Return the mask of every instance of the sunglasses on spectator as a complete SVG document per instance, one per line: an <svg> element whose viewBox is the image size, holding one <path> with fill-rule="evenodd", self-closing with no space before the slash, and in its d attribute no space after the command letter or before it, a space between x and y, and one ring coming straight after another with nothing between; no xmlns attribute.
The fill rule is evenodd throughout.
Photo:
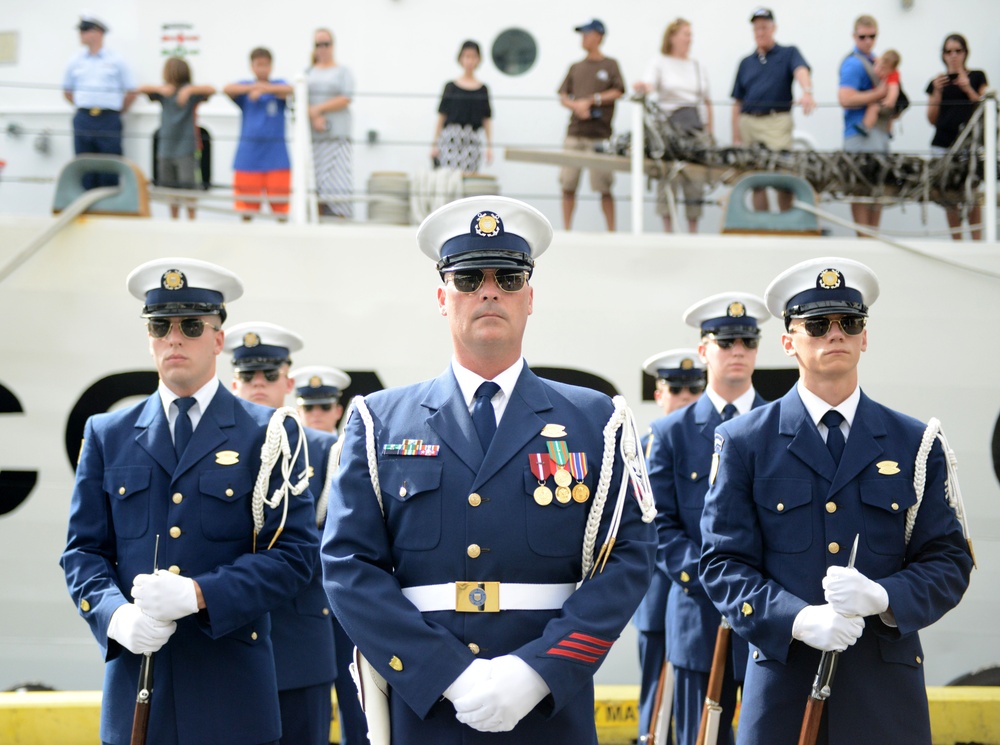
<svg viewBox="0 0 1000 745"><path fill-rule="evenodd" d="M736 341L742 341L745 348L750 349L754 349L758 348L759 342L759 337L738 337L736 338L722 339L714 338L712 339L717 345L721 349L727 350L733 347Z"/></svg>
<svg viewBox="0 0 1000 745"><path fill-rule="evenodd" d="M317 48L323 48L332 47L332 41L318 41L313 45Z"/></svg>
<svg viewBox="0 0 1000 745"><path fill-rule="evenodd" d="M177 321L176 324L185 338L193 339L201 337L206 326L216 331L222 330L221 328L199 318L187 318ZM175 322L167 318L153 318L147 320L147 331L154 338L163 338L167 336Z"/></svg>
<svg viewBox="0 0 1000 745"><path fill-rule="evenodd" d="M965 50L960 48L953 48L951 49L945 49L943 54L961 54L965 53Z"/></svg>
<svg viewBox="0 0 1000 745"><path fill-rule="evenodd" d="M451 279L455 287L459 292L468 294L476 292L483 285L485 278L484 271L477 269L461 270L450 272L446 275L445 282ZM495 283L505 293L516 293L523 288L527 280L527 273L522 270L495 270L493 276Z"/></svg>
<svg viewBox="0 0 1000 745"><path fill-rule="evenodd" d="M237 372L237 377L244 383L251 383L253 380L257 372L261 372L267 382L276 382L280 376L280 369L268 369L266 370L241 370Z"/></svg>
<svg viewBox="0 0 1000 745"><path fill-rule="evenodd" d="M876 39L877 34L857 34L856 37L860 40Z"/></svg>
<svg viewBox="0 0 1000 745"><path fill-rule="evenodd" d="M668 387L670 394L677 395L686 389L690 394L698 395L704 391L703 386L674 386L672 385Z"/></svg>
<svg viewBox="0 0 1000 745"><path fill-rule="evenodd" d="M327 412L331 411L333 407L333 403L325 403L321 404L304 404L303 408L306 413L311 412L315 408L319 407L322 411Z"/></svg>
<svg viewBox="0 0 1000 745"><path fill-rule="evenodd" d="M822 316L804 319L801 327L809 337L824 337L830 330L832 323L836 322L845 335L854 336L859 335L866 328L867 317L861 316L843 316L838 319Z"/></svg>

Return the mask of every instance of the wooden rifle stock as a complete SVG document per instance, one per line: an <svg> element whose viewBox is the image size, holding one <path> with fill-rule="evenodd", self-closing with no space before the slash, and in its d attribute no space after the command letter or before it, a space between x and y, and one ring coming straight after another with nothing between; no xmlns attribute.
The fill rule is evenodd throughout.
<svg viewBox="0 0 1000 745"><path fill-rule="evenodd" d="M823 652L820 661L809 698L805 710L798 745L816 745L820 723L826 699L830 696L832 680L836 669L839 652Z"/></svg>
<svg viewBox="0 0 1000 745"><path fill-rule="evenodd" d="M135 745L145 745L147 739L152 691L153 673L152 654L148 653L143 655L140 669L137 695L130 744Z"/></svg>
<svg viewBox="0 0 1000 745"><path fill-rule="evenodd" d="M658 742L662 744L666 742L672 713L673 691L673 669L669 661L664 660L661 669L654 697L654 704L649 723L649 731L639 738L640 743L647 745L654 745Z"/></svg>
<svg viewBox="0 0 1000 745"><path fill-rule="evenodd" d="M798 745L814 745L817 740L819 727L823 710L825 705L825 699L817 699L810 696L807 702L804 716L798 742Z"/></svg>
<svg viewBox="0 0 1000 745"><path fill-rule="evenodd" d="M731 626L723 616L718 629L712 664L697 738L696 745L705 745L709 737L709 729L712 735L717 736L722 709L720 703L731 634Z"/></svg>

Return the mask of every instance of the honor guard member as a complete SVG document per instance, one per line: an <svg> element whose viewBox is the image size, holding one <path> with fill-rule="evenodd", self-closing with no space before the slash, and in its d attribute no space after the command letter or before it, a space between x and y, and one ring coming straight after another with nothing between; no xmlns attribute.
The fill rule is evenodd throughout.
<svg viewBox="0 0 1000 745"><path fill-rule="evenodd" d="M216 357L223 351L226 304L242 295L242 284L234 274L213 264L188 258L166 258L145 263L128 275L127 288L143 301L149 348L160 378L157 392L133 407L88 419L70 507L67 544L61 559L71 597L97 639L106 662L100 733L101 742L119 745L130 743L140 666L144 654L155 653L147 742L151 744L250 744L277 742L281 732L268 611L302 589L313 573L317 539L309 493L301 479L305 463L284 463L280 452L264 447L270 425L294 446L299 435L290 422L271 419L273 411L235 398L216 378ZM295 484L280 476L286 464ZM254 484L262 478L266 494L259 494Z"/></svg>
<svg viewBox="0 0 1000 745"><path fill-rule="evenodd" d="M818 741L835 745L881 745L885 742L931 744L923 654L917 633L957 605L968 584L973 558L949 499L957 500L957 480L947 467L942 445L922 423L870 400L858 387L858 361L867 347L867 313L879 294L878 278L867 266L844 258L818 258L799 263L778 276L764 293L769 311L784 321L783 350L798 363L800 381L781 400L718 427L711 482L702 520L703 550L700 565L702 582L716 606L751 645L738 728L741 744L795 745L822 651L842 651L821 720ZM923 473L920 496L915 487L915 472Z"/></svg>
<svg viewBox="0 0 1000 745"><path fill-rule="evenodd" d="M649 733L661 672L665 664L665 621L669 579L663 570L656 566L648 591L637 609L632 621L638 632L639 653L641 673L639 731L640 739ZM655 378L654 401L667 414L698 399L705 387L704 366L695 348L666 350L649 358L643 364L643 372ZM651 442L651 430L642 440L642 450L648 458Z"/></svg>
<svg viewBox="0 0 1000 745"><path fill-rule="evenodd" d="M282 724L282 743L290 745L328 745L332 708L330 690L338 671L335 660L335 642L329 618L331 614L323 586L318 546L313 557L314 564L312 579L306 587L271 611L273 644ZM294 383L289 374L292 353L303 348L303 339L297 334L277 324L253 321L234 325L226 337L225 350L232 353L233 376L232 389L239 398L275 409L281 408ZM337 438L327 433L305 429L309 460L310 493L318 500L322 497L330 451ZM319 536L318 510L314 508L313 524Z"/></svg>
<svg viewBox="0 0 1000 745"><path fill-rule="evenodd" d="M658 565L671 582L666 611L666 657L675 669L674 715L677 745L693 745L697 738L721 618L698 580L698 564L701 548L700 518L708 485L716 426L766 403L751 385L760 335L759 324L769 319L763 299L744 292L726 292L706 298L684 311L684 322L700 330L701 340L697 351L707 370L707 391L696 403L653 422L648 464L657 509ZM747 657L746 643L732 637L721 697L722 712L718 743L732 743L731 724L735 710L736 687L742 679Z"/></svg>
<svg viewBox="0 0 1000 745"><path fill-rule="evenodd" d="M654 544L652 505L632 417L623 401L590 390L540 379L527 367L520 350L534 295L528 283L536 260L549 245L553 233L545 216L527 204L504 197L484 196L452 201L427 217L416 234L421 250L436 261L443 283L437 290L439 308L449 325L453 348L452 362L437 379L357 399L344 433L342 459L334 483L323 546L325 583L336 613L364 657L391 689L387 704L393 741L408 743L596 743L593 676L634 611L650 581ZM372 732L374 707L366 709ZM641 484L637 500L631 481Z"/></svg>
<svg viewBox="0 0 1000 745"><path fill-rule="evenodd" d="M95 16L81 13L78 28L81 46L87 47L71 60L64 73L63 90L65 99L76 108L73 120L74 140L74 151L77 155L94 153L99 154L122 155L122 127L121 114L128 110L137 95L134 77L121 56L104 46L104 36L108 29L107 23ZM118 185L117 176L112 174L86 173L83 177L83 185L85 189Z"/></svg>
<svg viewBox="0 0 1000 745"><path fill-rule="evenodd" d="M351 378L346 372L332 367L313 365L293 368L289 373L295 382L296 401L299 414L306 427L331 434L335 439L338 425L343 414L343 407L340 401L343 391L351 385ZM348 673L353 657L355 645L335 616L331 613L338 673L335 684L339 714L340 745L368 745L368 732L365 717L360 705L355 685ZM326 476L321 492L316 511L321 530L327 514L328 498L333 470L325 467ZM333 449L330 458L339 457L338 446Z"/></svg>
<svg viewBox="0 0 1000 745"><path fill-rule="evenodd" d="M344 411L341 401L342 394L351 384L351 377L342 370L327 366L311 365L294 368L289 374L295 382L296 403L300 417L307 427L321 431L335 433Z"/></svg>

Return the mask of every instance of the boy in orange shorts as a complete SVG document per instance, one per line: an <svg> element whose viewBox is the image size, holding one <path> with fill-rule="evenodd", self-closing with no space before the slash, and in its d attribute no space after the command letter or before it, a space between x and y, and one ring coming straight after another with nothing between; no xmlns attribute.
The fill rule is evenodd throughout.
<svg viewBox="0 0 1000 745"><path fill-rule="evenodd" d="M242 110L241 135L234 162L234 190L237 197L234 207L243 213L242 220L249 221L260 209L260 201L241 201L240 197L245 195L267 197L272 212L285 222L289 207L287 200L290 191L290 164L285 139L285 121L286 99L293 91L293 87L281 79L271 80L272 56L269 50L258 47L250 52L250 63L255 79L226 85L224 91ZM273 202L272 197L278 197L285 201Z"/></svg>

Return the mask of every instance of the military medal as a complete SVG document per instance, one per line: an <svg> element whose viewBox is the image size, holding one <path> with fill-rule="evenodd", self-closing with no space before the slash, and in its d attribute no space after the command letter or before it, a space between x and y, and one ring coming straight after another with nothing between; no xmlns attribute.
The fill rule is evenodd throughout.
<svg viewBox="0 0 1000 745"><path fill-rule="evenodd" d="M553 497L553 493L545 484L551 463L547 454L543 453L534 453L529 455L529 462L532 472L538 480L539 485L534 491L533 496L536 503L541 506L545 506L551 504Z"/></svg>
<svg viewBox="0 0 1000 745"><path fill-rule="evenodd" d="M565 466L569 459L568 449L565 441L550 441L546 443L553 466L553 472L554 479L558 487L568 487L572 480L570 473L566 470Z"/></svg>
<svg viewBox="0 0 1000 745"><path fill-rule="evenodd" d="M589 488L582 482L588 472L586 453L580 452L570 454L570 467L573 477L576 478L578 483L572 488L572 498L579 503L584 503L589 499L590 493Z"/></svg>

